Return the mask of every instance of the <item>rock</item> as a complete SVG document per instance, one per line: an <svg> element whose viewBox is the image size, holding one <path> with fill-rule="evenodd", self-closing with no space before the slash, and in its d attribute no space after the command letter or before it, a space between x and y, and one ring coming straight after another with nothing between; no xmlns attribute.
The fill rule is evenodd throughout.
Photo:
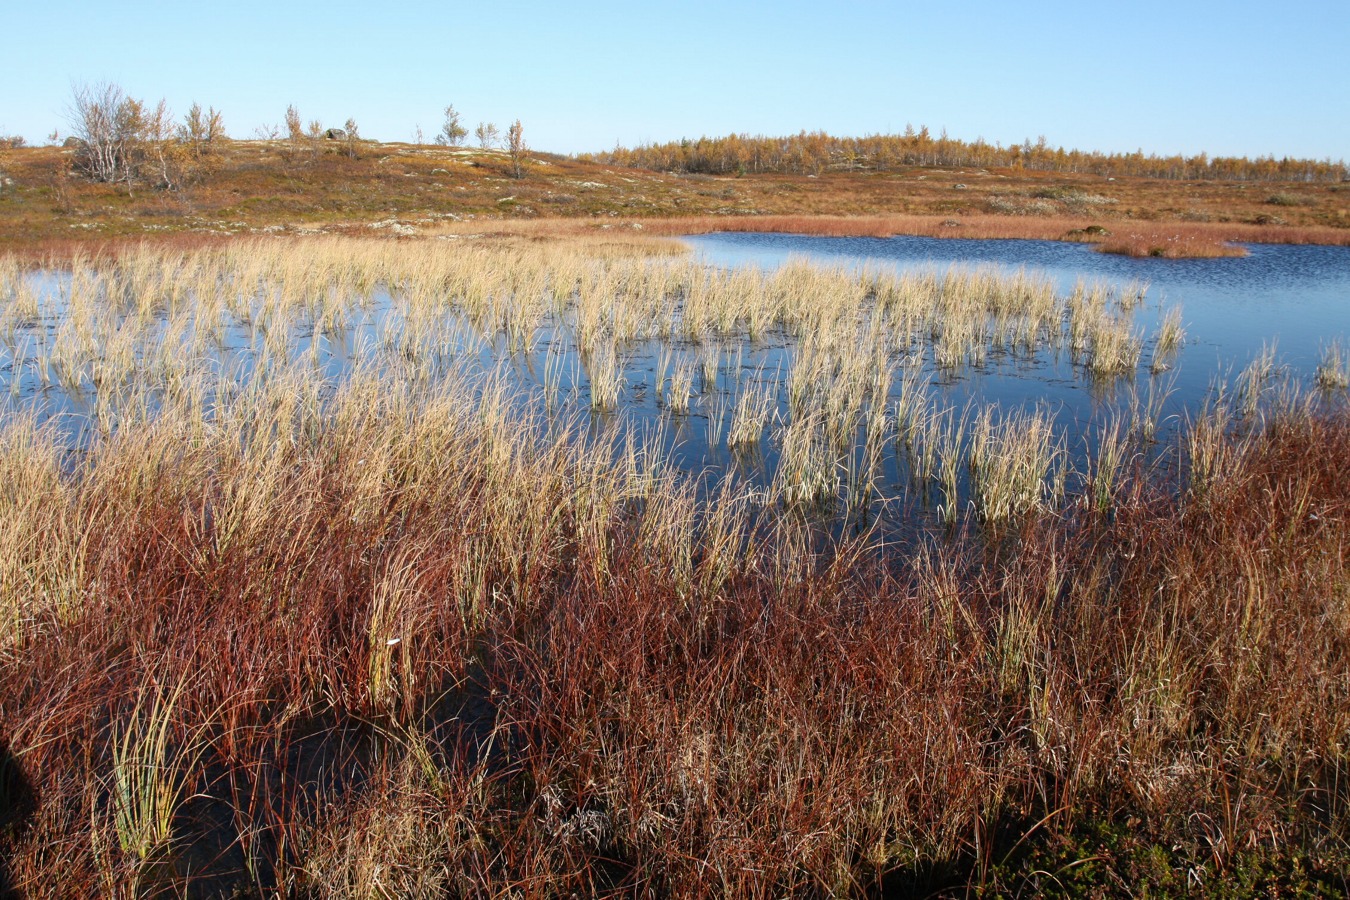
<svg viewBox="0 0 1350 900"><path fill-rule="evenodd" d="M1083 233L1094 236L1103 237L1111 236L1111 232L1103 226L1097 225L1091 225L1082 229Z"/></svg>
<svg viewBox="0 0 1350 900"><path fill-rule="evenodd" d="M326 139L338 141L346 139L347 135L344 129L338 128L331 128L326 131L324 135Z"/></svg>
<svg viewBox="0 0 1350 900"><path fill-rule="evenodd" d="M953 185L953 189L958 190L963 190L967 189L967 185L963 183L958 183Z"/></svg>

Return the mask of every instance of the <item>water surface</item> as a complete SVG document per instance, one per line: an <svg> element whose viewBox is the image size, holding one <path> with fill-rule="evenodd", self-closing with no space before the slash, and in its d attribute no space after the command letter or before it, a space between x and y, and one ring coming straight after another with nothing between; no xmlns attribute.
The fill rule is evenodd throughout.
<svg viewBox="0 0 1350 900"><path fill-rule="evenodd" d="M945 239L903 236L889 238L804 236L787 234L723 233L687 237L683 239L709 264L729 267L756 266L771 270L796 257L828 265L891 267L901 271L944 270L952 266L990 265L1009 272L1024 269L1043 272L1067 292L1077 281L1146 282L1150 301L1139 321L1149 327L1148 309L1180 304L1189 339L1187 349L1177 368L1176 389L1188 398L1200 395L1216 373L1241 369L1268 344L1274 343L1279 359L1294 371L1311 373L1319 360L1322 346L1332 338L1350 336L1350 248L1288 245L1246 245L1247 257L1215 259L1140 259L1096 252L1091 245L1053 241Z"/></svg>

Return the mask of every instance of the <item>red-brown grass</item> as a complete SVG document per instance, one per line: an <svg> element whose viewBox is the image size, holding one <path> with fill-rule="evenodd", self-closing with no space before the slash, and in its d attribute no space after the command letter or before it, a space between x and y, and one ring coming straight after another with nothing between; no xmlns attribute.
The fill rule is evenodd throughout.
<svg viewBox="0 0 1350 900"><path fill-rule="evenodd" d="M187 440L175 421L116 438L63 478L26 550L44 573L49 547L73 547L66 602L52 604L56 582L6 583L6 599L32 611L0 652L0 736L35 801L0 837L8 878L19 895L84 894L138 877L143 890L323 896L485 894L829 895L908 890L1034 890L1047 884L1038 854L1083 834L1128 834L1113 847L1085 845L1106 888L1147 857L1155 890L1241 878L1254 861L1344 891L1350 672L1350 414L1285 411L1249 434L1203 433L1224 448L1202 482L1138 470L1106 513L1073 501L995 545L972 533L905 548L852 539L825 543L792 514L697 498L671 482L597 508L599 469L582 454L523 434L505 465L500 433L478 429L472 408L445 427L384 413L307 422L284 442ZM145 699L170 693L171 759L186 762L171 842L143 860L109 842L120 736L147 728Z"/></svg>
<svg viewBox="0 0 1350 900"><path fill-rule="evenodd" d="M685 217L654 219L512 219L438 224L424 233L434 236L451 235L474 241L497 241L521 238L536 242L586 238L591 247L597 235L606 235L617 250L627 247L656 253L656 238L724 232L756 232L841 237L887 237L906 235L940 238L1058 240L1092 243L1101 251L1136 257L1197 258L1237 257L1246 255L1241 243L1303 244L1350 246L1350 231L1315 226L1255 226L1242 224L1109 222L1109 229L1100 220L1040 218L983 215L951 217L923 216L765 216L745 217ZM159 235L130 235L109 239L48 239L20 245L10 254L28 263L41 263L83 255L115 256L149 246L186 251L205 249L252 237L178 232ZM355 224L330 229L336 233L388 240L390 235Z"/></svg>
<svg viewBox="0 0 1350 900"><path fill-rule="evenodd" d="M1164 230L1150 229L1145 232L1134 232L1105 239L1098 245L1101 252L1138 258L1151 257L1176 259L1187 258L1222 258L1247 256L1247 251L1242 246L1216 239L1212 236L1186 234L1173 229Z"/></svg>

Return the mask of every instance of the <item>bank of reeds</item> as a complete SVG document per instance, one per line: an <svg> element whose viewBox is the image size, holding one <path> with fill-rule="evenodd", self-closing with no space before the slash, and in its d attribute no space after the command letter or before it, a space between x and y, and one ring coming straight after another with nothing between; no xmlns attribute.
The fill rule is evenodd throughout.
<svg viewBox="0 0 1350 900"><path fill-rule="evenodd" d="M1066 343L1092 378L1130 376L1138 367L1141 342L1130 328L1131 292L1088 285L1063 298L1044 277L981 270L909 275L824 269L796 262L775 271L713 272L686 258L584 252L572 245L474 245L318 239L307 241L256 241L192 252L145 248L108 257L76 256L40 286L10 257L1 273L0 345L12 364L8 383L13 393L55 387L92 409L91 419L113 428L116 410L136 385L174 394L203 377L229 383L231 369L284 366L303 356L318 368L335 369L381 354L395 357L429 379L450 363L476 357L489 367L507 358L523 359L528 372L537 356L549 396L556 395L565 359L578 356L591 406L608 411L622 404L627 360L644 347L684 342L701 362L703 393L716 389L719 345L776 334L795 343L792 368L782 374L791 415L820 414L837 443L886 398L896 365L926 351L940 370L980 366L996 355L1028 355ZM657 390L675 413L687 409L692 390L691 369L684 361Z"/></svg>

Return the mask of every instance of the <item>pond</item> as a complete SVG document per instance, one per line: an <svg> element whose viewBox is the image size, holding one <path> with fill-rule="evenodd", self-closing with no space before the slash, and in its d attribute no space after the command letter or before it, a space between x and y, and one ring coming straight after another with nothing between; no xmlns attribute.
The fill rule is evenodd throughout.
<svg viewBox="0 0 1350 900"><path fill-rule="evenodd" d="M1295 372L1312 374L1327 342L1350 337L1350 248L1294 245L1247 245L1248 256L1239 258L1193 259L1132 258L1096 252L1091 245L1053 241L944 239L902 236L887 238L820 237L788 234L724 233L685 237L684 241L707 263L718 266L774 269L793 259L806 259L819 264L894 269L907 272L987 265L1009 272L1025 269L1043 273L1066 292L1079 280L1147 284L1150 303L1140 310L1139 322L1148 328L1156 324L1157 309L1179 304L1188 338L1186 351L1172 375L1177 396L1191 403L1203 395L1216 375L1235 374L1272 345L1279 362Z"/></svg>
<svg viewBox="0 0 1350 900"><path fill-rule="evenodd" d="M837 238L768 234L716 234L685 238L695 257L610 260L547 253L468 251L453 246L342 244L301 254L264 244L201 260L156 257L60 272L0 272L0 393L9 418L25 410L57 425L78 450L117 430L120 416L173 400L211 418L245 383L288 377L330 398L355 372L396 384L495 383L509 391L515 408L573 424L583 436L620 445L634 434L655 445L661 459L714 485L728 472L771 497L834 514L907 523L919 499L951 522L959 509L990 517L989 472L1031 471L1020 503L1042 503L1087 484L1104 441L1128 444L1127 457L1165 463L1174 433L1218 396L1252 421L1263 403L1295 387L1323 402L1343 402L1344 390L1317 391L1314 377L1327 347L1350 336L1350 248L1254 245L1246 258L1210 260L1129 259L1098 254L1086 245L1033 241Z"/></svg>

